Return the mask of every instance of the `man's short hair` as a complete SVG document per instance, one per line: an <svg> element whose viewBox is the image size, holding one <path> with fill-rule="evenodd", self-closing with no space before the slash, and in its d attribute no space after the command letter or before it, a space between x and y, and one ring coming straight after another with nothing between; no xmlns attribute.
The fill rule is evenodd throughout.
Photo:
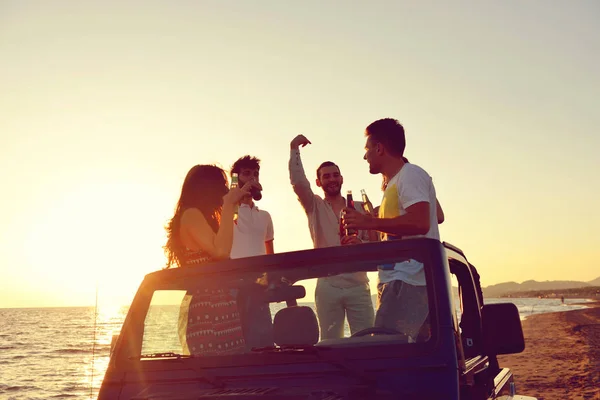
<svg viewBox="0 0 600 400"><path fill-rule="evenodd" d="M339 166L334 163L330 161L325 161L318 167L316 171L317 175L317 179L321 180L320 179L320 173L322 168L326 167L335 166L338 170L339 173L340 171L340 170Z"/></svg>
<svg viewBox="0 0 600 400"><path fill-rule="evenodd" d="M404 127L395 119L389 118L384 118L371 123L366 129L365 136L370 137L375 142L382 144L391 155L398 157L402 157L406 146Z"/></svg>
<svg viewBox="0 0 600 400"><path fill-rule="evenodd" d="M238 176L241 170L242 169L253 169L260 170L260 162L261 160L255 157L250 156L249 154L238 159L233 165L230 172L230 176L237 172Z"/></svg>

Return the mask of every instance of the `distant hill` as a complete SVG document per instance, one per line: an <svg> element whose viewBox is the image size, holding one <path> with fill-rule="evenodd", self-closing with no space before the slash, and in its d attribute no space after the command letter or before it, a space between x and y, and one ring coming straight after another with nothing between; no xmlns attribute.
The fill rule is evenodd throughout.
<svg viewBox="0 0 600 400"><path fill-rule="evenodd" d="M588 283L593 286L600 286L600 277L597 278L589 282Z"/></svg>
<svg viewBox="0 0 600 400"><path fill-rule="evenodd" d="M482 288L485 297L501 297L522 292L528 292L554 290L560 290L582 288L596 286L600 286L600 277L588 282L576 281L546 281L540 282L533 280L529 280L521 283L511 282L507 282L489 286Z"/></svg>

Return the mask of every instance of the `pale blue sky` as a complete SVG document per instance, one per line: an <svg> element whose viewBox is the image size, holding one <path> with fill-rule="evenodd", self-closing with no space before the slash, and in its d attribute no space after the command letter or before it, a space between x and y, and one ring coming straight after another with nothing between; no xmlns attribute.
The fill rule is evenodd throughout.
<svg viewBox="0 0 600 400"><path fill-rule="evenodd" d="M164 223L171 215L184 175L193 164L217 162L228 168L240 155L251 154L263 159L261 177L266 194L259 205L273 214L276 252L312 247L305 218L289 184L287 168L289 141L301 132L314 142L302 152L310 180L319 162L329 159L339 163L348 190L366 189L375 204L380 200L379 177L370 175L363 159L364 129L373 119L396 117L406 126L408 158L431 173L448 220L441 226L442 239L460 246L481 271L483 285L509 281L558 279L591 280L600 275L599 184L600 113L596 111L600 89L600 4L594 1L370 2L213 1L65 2L0 1L0 184L3 188L0 216L0 307L92 304L96 281L127 298L146 273L163 266Z"/></svg>

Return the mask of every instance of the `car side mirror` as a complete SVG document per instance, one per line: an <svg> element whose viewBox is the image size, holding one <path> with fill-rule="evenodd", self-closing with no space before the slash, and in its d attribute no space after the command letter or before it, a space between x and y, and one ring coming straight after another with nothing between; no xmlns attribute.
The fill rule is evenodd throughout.
<svg viewBox="0 0 600 400"><path fill-rule="evenodd" d="M482 307L482 323L484 352L488 355L513 354L522 352L525 348L525 344L521 322L517 307L511 303L500 303L498 304L487 304Z"/></svg>

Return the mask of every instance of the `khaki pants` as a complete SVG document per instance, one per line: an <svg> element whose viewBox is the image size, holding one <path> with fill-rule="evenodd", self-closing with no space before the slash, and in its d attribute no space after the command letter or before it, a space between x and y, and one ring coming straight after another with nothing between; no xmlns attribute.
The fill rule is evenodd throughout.
<svg viewBox="0 0 600 400"><path fill-rule="evenodd" d="M347 317L351 333L352 334L364 329L372 327L374 322L374 308L370 293L370 288L367 283L347 288L339 288L333 286L323 279L319 279L316 286L315 297L316 310L320 328L320 340L328 339L341 338L344 336L344 323L345 317Z"/></svg>

